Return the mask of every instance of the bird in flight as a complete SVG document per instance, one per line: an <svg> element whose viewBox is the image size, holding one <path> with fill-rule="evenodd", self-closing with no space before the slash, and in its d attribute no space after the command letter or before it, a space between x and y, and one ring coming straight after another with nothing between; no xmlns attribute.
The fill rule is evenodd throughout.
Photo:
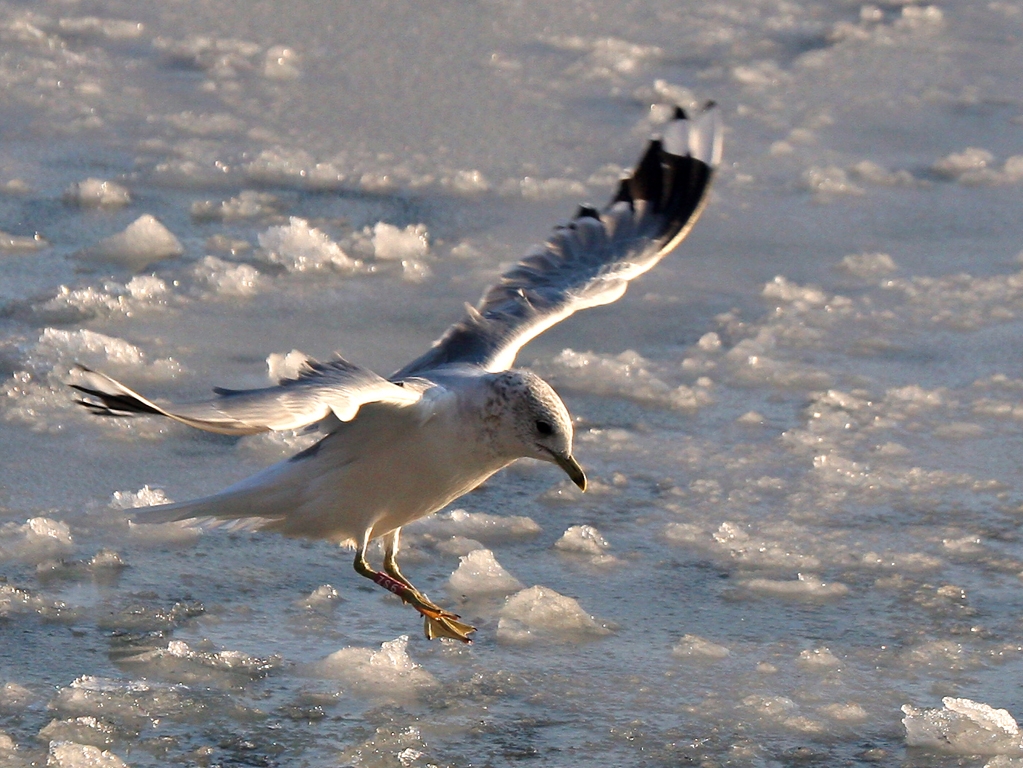
<svg viewBox="0 0 1023 768"><path fill-rule="evenodd" d="M140 522L159 523L192 519L253 519L255 527L294 536L325 539L355 548L354 570L403 599L424 617L425 635L468 641L475 628L433 602L403 575L397 563L400 530L409 523L438 511L514 461L526 457L554 463L583 491L587 478L573 454L573 423L556 391L534 373L512 367L519 350L534 337L579 310L613 302L625 293L629 281L648 271L685 238L707 203L709 186L721 156L722 130L717 108L711 102L690 118L679 108L659 139L654 139L603 211L583 205L570 221L555 228L549 239L500 277L427 352L387 378L338 357L322 363L308 358L295 378L282 379L276 386L249 390L214 389L215 398L199 403L160 405L103 374L80 366L71 385L84 396L79 402L97 414L108 416L159 415L205 431L228 435L245 435L278 430L316 429L325 435L309 448L211 496L192 501L156 506L136 514ZM381 571L367 561L368 544L379 537L384 545Z"/></svg>

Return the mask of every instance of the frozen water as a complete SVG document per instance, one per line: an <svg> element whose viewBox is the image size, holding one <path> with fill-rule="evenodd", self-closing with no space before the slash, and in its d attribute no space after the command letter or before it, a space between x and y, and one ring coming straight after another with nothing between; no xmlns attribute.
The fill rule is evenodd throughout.
<svg viewBox="0 0 1023 768"><path fill-rule="evenodd" d="M1023 755L1023 741L1016 721L1007 710L994 708L987 704L965 698L945 697L941 700L944 708L921 710L909 705L903 706L907 742L912 746L922 747L959 754L978 755L1001 755L1018 756Z"/></svg>
<svg viewBox="0 0 1023 768"><path fill-rule="evenodd" d="M131 203L131 196L129 190L115 182L91 177L82 181L75 182L66 189L63 196L64 201L70 204L90 208L121 208Z"/></svg>
<svg viewBox="0 0 1023 768"><path fill-rule="evenodd" d="M77 254L78 258L85 261L116 265L139 271L161 260L182 255L184 251L182 245L172 232L150 214L143 214L121 232L109 236L94 245Z"/></svg>
<svg viewBox="0 0 1023 768"><path fill-rule="evenodd" d="M0 0L0 614L0 765L488 765L764 765L1011 766L1022 760L1017 733L1023 668L1020 434L1023 429L1023 281L1019 197L1023 176L1023 16L1018 3L683 0L413 4L254 3ZM582 202L602 204L650 134L664 130L677 104L690 109L713 97L726 123L724 158L707 210L684 245L615 304L579 314L535 340L519 359L555 383L576 418L577 453L593 483L584 495L545 466L523 462L405 534L402 564L411 579L480 628L471 649L424 640L412 612L352 574L349 552L263 534L131 523L132 508L208 494L308 445L315 435L215 438L147 419L97 420L73 404L67 384L76 363L103 370L156 397L202 399L213 385L246 388L294 375L306 354L322 359L336 351L385 375L421 352L487 284Z"/></svg>
<svg viewBox="0 0 1023 768"><path fill-rule="evenodd" d="M601 637L610 633L611 629L604 623L585 612L576 599L562 595L549 588L537 585L520 591L508 598L499 613L497 637L500 641L512 644L522 644L542 642L573 642Z"/></svg>
<svg viewBox="0 0 1023 768"><path fill-rule="evenodd" d="M523 586L521 582L513 576L497 562L492 551L487 549L475 549L460 558L459 566L451 576L446 585L449 592L453 594L470 596L492 594L507 594L521 590Z"/></svg>
<svg viewBox="0 0 1023 768"><path fill-rule="evenodd" d="M318 663L313 671L317 675L337 680L357 694L385 701L405 701L416 698L419 694L438 686L436 678L409 656L407 649L409 636L402 636L393 640L382 643L379 650L360 647L349 647L340 649Z"/></svg>

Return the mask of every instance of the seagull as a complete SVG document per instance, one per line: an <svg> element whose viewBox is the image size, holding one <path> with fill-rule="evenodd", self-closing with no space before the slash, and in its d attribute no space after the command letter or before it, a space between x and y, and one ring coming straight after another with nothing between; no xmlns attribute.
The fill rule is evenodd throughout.
<svg viewBox="0 0 1023 768"><path fill-rule="evenodd" d="M196 500L155 506L137 514L138 522L157 523L195 519L247 520L256 528L294 536L324 539L355 548L354 570L408 603L424 617L425 635L469 642L475 628L432 601L403 575L397 563L401 527L440 510L519 458L532 458L556 464L583 491L587 477L573 454L573 424L568 410L553 388L532 372L512 367L519 350L531 339L579 310L614 302L624 294L630 281L651 269L686 237L707 204L709 186L722 154L722 130L719 111L711 101L689 117L680 107L601 211L587 204L496 281L424 354L386 378L337 356L323 363L307 358L297 375L268 388L241 390L214 388L215 398L197 403L160 405L100 372L77 366L71 386L81 394L80 404L103 416L158 415L204 431L227 435L248 435L270 431L315 429L324 436L311 447L213 495ZM383 545L382 570L373 568L366 557L369 543L379 537Z"/></svg>

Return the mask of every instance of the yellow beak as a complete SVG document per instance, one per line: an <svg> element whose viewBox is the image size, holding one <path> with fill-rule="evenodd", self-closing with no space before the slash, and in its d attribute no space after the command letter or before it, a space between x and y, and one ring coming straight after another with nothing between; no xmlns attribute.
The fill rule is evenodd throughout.
<svg viewBox="0 0 1023 768"><path fill-rule="evenodd" d="M586 491L587 480L584 472L579 463L571 456L564 456L554 455L554 460L566 473L569 477L582 491Z"/></svg>

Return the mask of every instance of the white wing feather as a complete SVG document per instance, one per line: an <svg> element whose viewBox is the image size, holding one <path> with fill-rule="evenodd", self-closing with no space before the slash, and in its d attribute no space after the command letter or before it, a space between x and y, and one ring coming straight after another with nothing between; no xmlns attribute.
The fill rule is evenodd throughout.
<svg viewBox="0 0 1023 768"><path fill-rule="evenodd" d="M245 435L263 432L298 429L331 419L350 422L364 404L378 402L407 406L419 401L422 389L395 385L375 373L338 358L324 364L307 360L297 378L283 380L278 386L249 390L214 389L218 397L203 402L162 406L148 399L108 376L82 367L76 369L73 387L84 395L82 404L99 414L109 416L157 414L205 431L229 435Z"/></svg>
<svg viewBox="0 0 1023 768"><path fill-rule="evenodd" d="M397 372L392 381L455 363L477 365L488 371L501 371L511 367L520 348L540 333L579 310L613 302L624 294L629 281L648 271L684 239L703 210L714 171L721 159L722 129L716 108L711 104L692 121L680 109L660 140L653 140L631 175L622 181L617 194L603 211L584 206L568 224L557 227L546 244L531 252L484 293L476 307L468 306L462 319L448 329L429 351Z"/></svg>

